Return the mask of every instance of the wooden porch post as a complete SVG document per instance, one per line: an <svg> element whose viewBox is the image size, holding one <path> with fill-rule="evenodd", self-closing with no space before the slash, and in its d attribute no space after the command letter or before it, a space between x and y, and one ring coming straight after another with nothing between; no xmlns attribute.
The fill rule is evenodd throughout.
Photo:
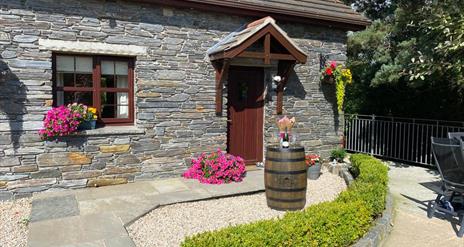
<svg viewBox="0 0 464 247"><path fill-rule="evenodd" d="M278 68L278 75L282 78L281 82L277 85L277 96L276 109L276 113L277 115L281 115L283 111L283 100L284 88L294 67L296 62L294 61L288 62L290 61L279 61Z"/></svg>
<svg viewBox="0 0 464 247"><path fill-rule="evenodd" d="M223 83L225 79L226 79L228 75L229 65L229 61L228 59L224 59L222 63L222 65L218 62L213 63L216 73L216 84L215 89L216 93L215 97L216 109L216 115L218 116L222 116L223 107Z"/></svg>

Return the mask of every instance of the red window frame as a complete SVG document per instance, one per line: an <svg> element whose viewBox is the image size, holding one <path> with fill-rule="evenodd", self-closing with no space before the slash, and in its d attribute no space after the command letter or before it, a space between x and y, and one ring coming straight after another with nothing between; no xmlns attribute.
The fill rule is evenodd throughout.
<svg viewBox="0 0 464 247"><path fill-rule="evenodd" d="M54 53L52 57L53 79L53 106L57 106L57 91L70 92L92 92L93 107L97 108L98 117L98 123L105 125L133 125L134 121L134 58L109 56L93 55L84 54ZM91 57L93 61L92 70L92 75L93 87L58 87L56 77L57 72L56 61L57 56ZM105 60L112 61L123 61L128 62L128 88L107 88L101 87L101 62ZM128 93L128 106L129 110L128 114L128 118L102 118L101 115L102 106L101 101L101 93L106 92L114 93L123 92Z"/></svg>

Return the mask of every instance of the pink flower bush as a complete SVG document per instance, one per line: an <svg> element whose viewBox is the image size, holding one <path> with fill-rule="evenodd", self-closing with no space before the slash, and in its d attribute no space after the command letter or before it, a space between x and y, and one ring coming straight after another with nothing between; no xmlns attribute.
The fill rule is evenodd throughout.
<svg viewBox="0 0 464 247"><path fill-rule="evenodd" d="M42 139L49 139L54 138L60 136L65 136L76 132L78 127L82 120L82 115L77 111L73 111L68 107L64 106L61 106L50 109L47 113L43 122L43 129L39 130L39 135L41 135Z"/></svg>
<svg viewBox="0 0 464 247"><path fill-rule="evenodd" d="M195 179L199 180L201 183L212 184L221 184L234 182L238 182L242 181L246 173L245 164L244 160L240 157L225 153L218 149L217 152L214 152L208 155L206 153L202 153L198 158L192 160L192 165L183 175L184 178Z"/></svg>

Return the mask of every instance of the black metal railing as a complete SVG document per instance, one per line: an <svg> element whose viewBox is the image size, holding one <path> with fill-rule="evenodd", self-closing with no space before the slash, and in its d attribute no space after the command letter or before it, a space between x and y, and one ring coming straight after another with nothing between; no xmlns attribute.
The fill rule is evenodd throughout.
<svg viewBox="0 0 464 247"><path fill-rule="evenodd" d="M346 115L345 116L345 150L353 152L368 153L382 158L395 160L424 165L434 165L431 148L431 137L446 137L449 132L464 132L464 122L435 120L429 119L401 118L370 115Z"/></svg>

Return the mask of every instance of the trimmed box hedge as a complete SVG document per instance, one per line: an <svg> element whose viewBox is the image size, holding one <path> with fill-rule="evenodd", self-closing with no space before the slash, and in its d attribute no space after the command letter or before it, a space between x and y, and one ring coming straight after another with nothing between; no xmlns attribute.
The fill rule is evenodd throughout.
<svg viewBox="0 0 464 247"><path fill-rule="evenodd" d="M356 154L351 156L352 171L356 179L347 190L341 193L337 199L331 202L326 202L311 206L302 211L288 212L280 219L261 220L253 223L229 227L214 231L201 233L185 239L182 245L183 247L214 246L224 247L243 246L342 246L349 246L364 235L369 229L375 218L383 212L388 188L388 180L387 167L379 160L368 155Z"/></svg>

